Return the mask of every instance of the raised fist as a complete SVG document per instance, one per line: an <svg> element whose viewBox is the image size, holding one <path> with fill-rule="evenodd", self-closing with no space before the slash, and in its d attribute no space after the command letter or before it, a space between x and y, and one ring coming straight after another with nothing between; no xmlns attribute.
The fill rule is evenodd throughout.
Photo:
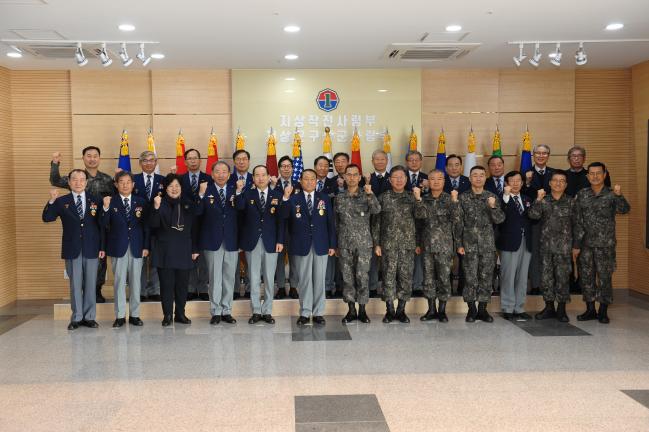
<svg viewBox="0 0 649 432"><path fill-rule="evenodd" d="M154 207L155 209L159 209L161 204L161 200L162 200L161 196L157 196L153 199Z"/></svg>
<svg viewBox="0 0 649 432"><path fill-rule="evenodd" d="M454 189L455 190L452 190L450 194L451 196L451 200L454 202L458 202L458 191Z"/></svg>
<svg viewBox="0 0 649 432"><path fill-rule="evenodd" d="M243 180L237 180L236 184L236 188L237 192L241 192L243 189L245 185L245 181Z"/></svg>
<svg viewBox="0 0 649 432"><path fill-rule="evenodd" d="M371 195L373 193L371 185L367 182L364 187L364 192L365 190L366 194Z"/></svg>
<svg viewBox="0 0 649 432"><path fill-rule="evenodd" d="M613 190L614 194L620 196L621 194L621 186L619 184L615 184Z"/></svg>
<svg viewBox="0 0 649 432"><path fill-rule="evenodd" d="M526 184L529 185L531 184L533 177L533 173L532 171L528 171L525 173L526 179Z"/></svg>
<svg viewBox="0 0 649 432"><path fill-rule="evenodd" d="M119 172L123 171L122 168L118 168L120 167L116 168L114 172L116 176Z"/></svg>
<svg viewBox="0 0 649 432"><path fill-rule="evenodd" d="M105 209L110 207L111 197L109 196L105 196L103 199L103 206Z"/></svg>
<svg viewBox="0 0 649 432"><path fill-rule="evenodd" d="M59 165L61 157L61 153L59 152L54 152L52 155L52 162Z"/></svg>
<svg viewBox="0 0 649 432"><path fill-rule="evenodd" d="M339 188L344 188L345 181L344 180L342 177L338 177L337 180L337 184Z"/></svg>
<svg viewBox="0 0 649 432"><path fill-rule="evenodd" d="M538 201L542 201L546 195L546 193L544 189L539 189L537 192L537 199Z"/></svg>
<svg viewBox="0 0 649 432"><path fill-rule="evenodd" d="M270 179L270 183L272 187L273 188L274 188L276 184L278 179L277 176L271 176Z"/></svg>
<svg viewBox="0 0 649 432"><path fill-rule="evenodd" d="M492 196L489 196L487 200L488 205L492 208L496 208L496 198Z"/></svg>
<svg viewBox="0 0 649 432"><path fill-rule="evenodd" d="M428 189L429 187L429 183L428 179L425 179L421 181L421 187L424 189Z"/></svg>
<svg viewBox="0 0 649 432"><path fill-rule="evenodd" d="M416 200L420 200L421 198L421 190L420 188L415 186L415 187L412 188L412 190L414 197Z"/></svg>
<svg viewBox="0 0 649 432"><path fill-rule="evenodd" d="M208 186L208 183L206 182L201 182L199 186L199 195L204 195Z"/></svg>
<svg viewBox="0 0 649 432"><path fill-rule="evenodd" d="M291 185L287 185L284 189L284 195L283 195L285 199L289 199L293 191L293 186Z"/></svg>
<svg viewBox="0 0 649 432"><path fill-rule="evenodd" d="M510 195L511 191L511 186L507 185L508 186L504 186L503 190L503 194L506 195Z"/></svg>
<svg viewBox="0 0 649 432"><path fill-rule="evenodd" d="M59 195L59 193L58 189L51 189L49 193L50 195L50 201L53 201L57 199Z"/></svg>
<svg viewBox="0 0 649 432"><path fill-rule="evenodd" d="M460 255L465 255L465 251L464 247L460 247L458 248L457 249L457 253Z"/></svg>
<svg viewBox="0 0 649 432"><path fill-rule="evenodd" d="M177 166L175 165L174 165L170 167L170 171L168 171L172 174L176 174L177 170Z"/></svg>

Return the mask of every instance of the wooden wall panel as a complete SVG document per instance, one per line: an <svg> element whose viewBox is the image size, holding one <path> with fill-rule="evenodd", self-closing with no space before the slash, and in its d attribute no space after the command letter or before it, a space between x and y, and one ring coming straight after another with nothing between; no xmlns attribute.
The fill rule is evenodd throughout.
<svg viewBox="0 0 649 432"><path fill-rule="evenodd" d="M137 159L138 155L147 148L146 138L148 129L152 126L150 115L72 115L73 144L73 155L76 167L83 167L81 156L83 148L89 145L95 145L102 150L102 158L106 159L119 157L121 135L123 129L128 130L130 158ZM102 169L110 174L113 161L107 161L102 165Z"/></svg>
<svg viewBox="0 0 649 432"><path fill-rule="evenodd" d="M231 114L231 95L230 70L154 70L152 74L153 114Z"/></svg>
<svg viewBox="0 0 649 432"><path fill-rule="evenodd" d="M116 71L102 70L74 70L70 72L71 78L71 102L73 114L151 114L151 97L150 70L143 70Z"/></svg>
<svg viewBox="0 0 649 432"><path fill-rule="evenodd" d="M573 146L574 140L574 112L541 112L539 113L500 113L498 118L499 128L501 133L502 147L503 154L512 155L520 155L522 148L522 137L527 124L530 131L533 145L538 144L548 144L553 155L565 155L569 148ZM565 156L559 167L564 167L566 163Z"/></svg>
<svg viewBox="0 0 649 432"><path fill-rule="evenodd" d="M153 119L153 126L156 133L156 146L160 158L175 158L176 154L175 143L179 129L182 128L186 149L195 148L206 158L210 132L213 127L218 141L218 149L220 158L230 158L233 151L233 142L231 134L231 114L223 115L155 115Z"/></svg>
<svg viewBox="0 0 649 432"><path fill-rule="evenodd" d="M481 70L455 70L423 69L422 74L422 82L426 82L426 88L422 90L422 113L446 113L457 112L474 113L478 112L483 113L497 112L498 108L499 80L499 71L495 69Z"/></svg>
<svg viewBox="0 0 649 432"><path fill-rule="evenodd" d="M498 113L454 114L433 114L423 113L422 118L422 136L420 149L424 155L433 156L437 153L438 138L442 128L444 129L446 141L446 154L466 154L468 135L472 126L476 139L476 151L479 155L491 153L491 142L498 118Z"/></svg>
<svg viewBox="0 0 649 432"><path fill-rule="evenodd" d="M503 112L574 112L575 80L574 70L541 71L535 70L527 71L512 69L500 70L499 97L498 111Z"/></svg>
<svg viewBox="0 0 649 432"><path fill-rule="evenodd" d="M0 224L2 228L0 232L0 307L16 300L17 296L16 282L17 278L16 265L16 236L13 200L14 196L13 153L5 153L0 160L0 171L5 173L5 181L3 185L3 199L0 203ZM12 140L11 121L11 105L10 72L7 68L0 67L0 147L4 149L10 149Z"/></svg>

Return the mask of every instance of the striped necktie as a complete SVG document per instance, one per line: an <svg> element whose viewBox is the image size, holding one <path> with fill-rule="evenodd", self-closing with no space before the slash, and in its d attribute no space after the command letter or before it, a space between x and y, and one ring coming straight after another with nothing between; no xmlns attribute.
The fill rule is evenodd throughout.
<svg viewBox="0 0 649 432"><path fill-rule="evenodd" d="M266 201L265 194L262 190L260 193L261 212L263 214L265 210Z"/></svg>
<svg viewBox="0 0 649 432"><path fill-rule="evenodd" d="M152 198L151 197L152 185L151 179L151 175L149 173L147 176L147 180L145 186L145 193L148 199Z"/></svg>
<svg viewBox="0 0 649 432"><path fill-rule="evenodd" d="M313 207L313 203L310 192L308 195L307 193L307 207L309 215L312 215Z"/></svg>
<svg viewBox="0 0 649 432"><path fill-rule="evenodd" d="M83 219L84 215L83 208L83 203L81 197L81 195L77 195L76 206L77 212L79 216L80 219Z"/></svg>
<svg viewBox="0 0 649 432"><path fill-rule="evenodd" d="M226 198L225 197L225 193L223 188L220 188L218 194L219 192L219 196L220 202L222 207L225 207Z"/></svg>
<svg viewBox="0 0 649 432"><path fill-rule="evenodd" d="M524 212L524 210L520 201L519 196L514 196L514 201L516 205L518 211L521 216Z"/></svg>
<svg viewBox="0 0 649 432"><path fill-rule="evenodd" d="M198 185L197 176L196 174L192 174L191 184L191 188L194 193L196 193L198 189Z"/></svg>
<svg viewBox="0 0 649 432"><path fill-rule="evenodd" d="M126 214L127 221L130 221L131 215L130 216L131 208L128 198L124 198L123 203L124 201L124 206Z"/></svg>

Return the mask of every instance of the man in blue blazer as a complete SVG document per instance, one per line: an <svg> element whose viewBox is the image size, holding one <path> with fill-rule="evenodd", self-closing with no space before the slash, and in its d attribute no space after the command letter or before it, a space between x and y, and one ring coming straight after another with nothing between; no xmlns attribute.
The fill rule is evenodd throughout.
<svg viewBox="0 0 649 432"><path fill-rule="evenodd" d="M229 165L222 161L217 161L212 167L212 177L213 181L200 196L203 216L203 221L200 228L199 248L205 257L209 276L209 294L211 318L210 324L217 325L222 321L233 324L237 321L231 316L234 289L235 275L238 263L238 210L242 210L241 202L236 200L235 196L242 193L244 185L243 181L237 182L236 189L229 185L230 170Z"/></svg>
<svg viewBox="0 0 649 432"><path fill-rule="evenodd" d="M73 330L82 325L92 328L97 328L96 315L96 286L98 259L106 257L102 245L102 237L99 223L101 200L85 192L87 180L86 173L79 169L73 169L68 176L68 183L71 193L58 198L58 189L50 190L50 199L43 211L42 218L43 222L54 222L57 218L61 219L63 228L61 257L65 260L65 267L70 283L70 300L72 312L71 321L68 326L68 330Z"/></svg>
<svg viewBox="0 0 649 432"><path fill-rule="evenodd" d="M322 315L325 307L325 282L327 263L327 256L334 256L336 245L335 218L330 199L326 194L316 192L316 172L311 169L307 169L302 172L301 181L302 191L294 194L291 187L284 189L283 202L280 211L284 219L288 219L289 227L289 253L294 256L298 278L300 309L300 316L296 323L301 326L308 323L311 315L315 324L325 324L325 320Z"/></svg>
<svg viewBox="0 0 649 432"><path fill-rule="evenodd" d="M457 190L459 194L471 189L471 184L468 178L462 174L462 161L461 157L455 154L449 154L446 159L446 171L444 187L444 192L449 193L453 190Z"/></svg>
<svg viewBox="0 0 649 432"><path fill-rule="evenodd" d="M523 321L531 318L524 310L528 281L528 272L531 255L532 246L531 225L527 215L530 206L532 202L530 198L520 192L524 183L522 174L518 171L510 171L505 176L505 183L501 205L505 215L505 220L499 226L499 235L496 241L497 248L500 252L501 270L501 307L505 318L509 320L515 319Z"/></svg>
<svg viewBox="0 0 649 432"><path fill-rule="evenodd" d="M243 207L242 225L245 229L240 230L240 247L245 253L249 269L252 316L249 320L249 324L255 324L262 320L271 325L275 322L272 316L272 305L274 290L275 271L277 264L278 253L283 250L284 230L284 224L279 212L279 208L282 202L282 193L269 187L270 178L267 167L263 165L258 165L252 171L254 187L243 192L237 196L238 207ZM265 287L263 305L260 296L260 285L262 273Z"/></svg>
<svg viewBox="0 0 649 432"><path fill-rule="evenodd" d="M115 177L118 193L112 197L104 197L102 215L100 222L106 232L106 254L110 256L114 278L114 306L116 318L113 324L114 328L122 327L125 323L126 309L126 289L127 275L130 295L129 300L129 323L136 326L142 326L143 322L140 318L140 298L142 259L149 255L149 230L147 222L148 204L144 198L133 194L134 184L133 174L127 171L119 171Z"/></svg>

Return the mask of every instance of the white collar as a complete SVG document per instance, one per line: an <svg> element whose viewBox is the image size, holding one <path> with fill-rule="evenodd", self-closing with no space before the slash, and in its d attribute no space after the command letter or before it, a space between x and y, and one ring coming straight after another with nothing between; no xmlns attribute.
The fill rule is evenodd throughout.
<svg viewBox="0 0 649 432"><path fill-rule="evenodd" d="M121 199L123 203L124 199L128 199L130 203L131 199L131 194L127 195L129 196L124 196L120 194L118 195L120 195L120 199Z"/></svg>
<svg viewBox="0 0 649 432"><path fill-rule="evenodd" d="M269 188L268 186L263 190L261 190L257 188L258 191L261 195L262 191L265 195L266 196L268 196L268 192Z"/></svg>
<svg viewBox="0 0 649 432"><path fill-rule="evenodd" d="M410 170L409 171L409 176L412 177L412 175L416 175L418 178L420 171L414 172Z"/></svg>
<svg viewBox="0 0 649 432"><path fill-rule="evenodd" d="M380 176L386 177L387 173L387 171L380 173L382 172L375 171L375 175L377 176L382 175Z"/></svg>
<svg viewBox="0 0 649 432"><path fill-rule="evenodd" d="M540 172L538 171L543 170L545 174L545 171L547 171L547 166L543 167L542 168L537 166L538 165L534 165L534 168L536 172Z"/></svg>
<svg viewBox="0 0 649 432"><path fill-rule="evenodd" d="M80 193L72 192L74 200L76 201L77 200L77 196L80 196L83 202L84 200L85 202L85 191L83 191Z"/></svg>

